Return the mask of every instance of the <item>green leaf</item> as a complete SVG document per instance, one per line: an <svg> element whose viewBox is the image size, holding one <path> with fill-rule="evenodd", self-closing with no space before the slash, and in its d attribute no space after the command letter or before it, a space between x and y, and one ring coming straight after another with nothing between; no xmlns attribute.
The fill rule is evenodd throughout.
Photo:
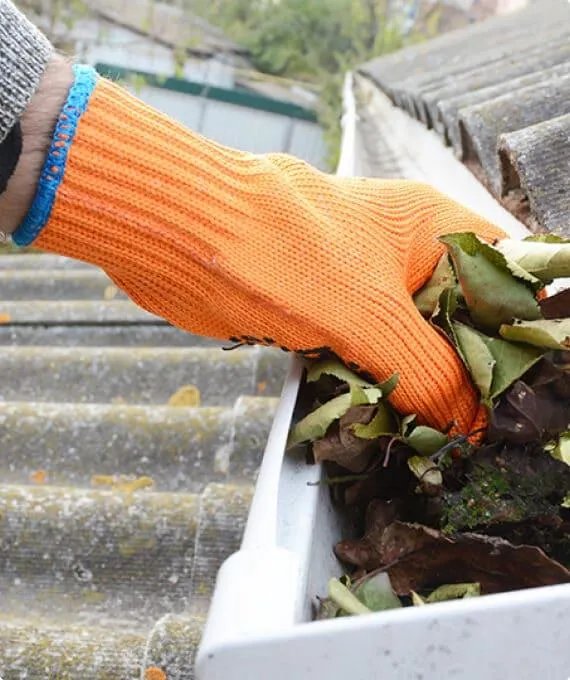
<svg viewBox="0 0 570 680"><path fill-rule="evenodd" d="M366 425L359 423L355 424L352 428L354 435L362 439L372 440L384 435L389 436L395 428L395 421L389 409L383 404L379 404L378 410L371 421Z"/></svg>
<svg viewBox="0 0 570 680"><path fill-rule="evenodd" d="M328 589L329 598L343 610L348 614L353 615L368 614L373 612L365 605L345 586L337 579L333 578L329 580Z"/></svg>
<svg viewBox="0 0 570 680"><path fill-rule="evenodd" d="M488 402L490 396L493 379L493 373L496 362L489 348L483 339L482 335L472 328L457 322L453 322L453 328L461 353L464 358L473 379L480 392L484 402Z"/></svg>
<svg viewBox="0 0 570 680"><path fill-rule="evenodd" d="M419 456L412 456L406 461L410 470L420 482L435 487L442 486L443 482L442 473L435 463L427 457Z"/></svg>
<svg viewBox="0 0 570 680"><path fill-rule="evenodd" d="M381 391L374 387L363 388L357 385L352 385L349 393L337 396L311 412L296 424L291 430L286 448L291 448L305 441L313 441L323 438L331 424L342 417L350 407L366 404L377 404L382 397Z"/></svg>
<svg viewBox="0 0 570 680"><path fill-rule="evenodd" d="M519 344L515 344L498 338L493 338L480 334L492 355L495 362L490 397L492 401L496 399L535 364L544 354L544 350Z"/></svg>
<svg viewBox="0 0 570 680"><path fill-rule="evenodd" d="M402 607L402 603L392 589L388 574L384 572L380 572L373 577L367 580L354 591L357 598L371 611L375 612L398 608Z"/></svg>
<svg viewBox="0 0 570 680"><path fill-rule="evenodd" d="M570 319L559 319L532 321L523 321L518 319L511 325L502 325L500 328L500 335L507 340L529 344L538 347L549 349L559 349L566 350L570 349Z"/></svg>
<svg viewBox="0 0 570 680"><path fill-rule="evenodd" d="M405 443L415 449L416 451L424 456L430 456L438 452L444 446L448 443L448 437L444 434L430 427L424 426L417 426L408 435L404 437Z"/></svg>
<svg viewBox="0 0 570 680"><path fill-rule="evenodd" d="M482 242L472 233L461 233L440 237L440 241L446 245L450 254L463 296L475 324L484 329L495 330L502 324L511 322L513 318L535 320L541 317L540 310L535 298L536 285L526 278L516 277L503 255L493 248Z"/></svg>
<svg viewBox="0 0 570 680"><path fill-rule="evenodd" d="M359 405L369 403L366 391L358 387L352 389L351 392L337 396L314 410L298 422L291 430L287 444L287 449L306 441L314 441L323 437L332 423L341 418L351 406Z"/></svg>
<svg viewBox="0 0 570 680"><path fill-rule="evenodd" d="M565 497L561 503L561 507L565 508L570 509L570 494L566 496Z"/></svg>
<svg viewBox="0 0 570 680"><path fill-rule="evenodd" d="M411 595L412 602L413 606L424 606L427 604L426 603L423 598L414 591L411 591L410 595Z"/></svg>
<svg viewBox="0 0 570 680"><path fill-rule="evenodd" d="M551 446L547 448L548 452L555 458L569 465L570 465L570 432L565 432L560 435L558 440Z"/></svg>
<svg viewBox="0 0 570 680"><path fill-rule="evenodd" d="M318 381L324 375L330 375L350 385L355 385L363 387L368 387L372 385L356 375L341 363L334 360L315 362L308 370L306 380L309 383Z"/></svg>
<svg viewBox="0 0 570 680"><path fill-rule="evenodd" d="M462 583L460 584L456 584L442 585L430 594L426 599L427 604L457 599L463 599L473 597L481 596L481 587L479 583Z"/></svg>
<svg viewBox="0 0 570 680"><path fill-rule="evenodd" d="M415 421L416 423L417 418L416 414L412 414L406 416L402 418L400 425L400 430L401 434L404 438L407 437L415 426Z"/></svg>
<svg viewBox="0 0 570 680"><path fill-rule="evenodd" d="M434 312L437 306L441 294L445 289L454 287L457 283L453 269L450 263L448 254L446 252L440 259L436 268L430 279L414 296L414 303L422 315L427 316L431 316Z"/></svg>
<svg viewBox="0 0 570 680"><path fill-rule="evenodd" d="M399 380L399 373L394 373L391 377L377 385L378 389L380 389L382 393L382 397L385 399L395 390L398 384Z"/></svg>
<svg viewBox="0 0 570 680"><path fill-rule="evenodd" d="M507 239L498 243L496 248L507 257L518 264L522 268L540 279L544 282L548 282L554 279L570 276L570 242L557 240L519 241Z"/></svg>
<svg viewBox="0 0 570 680"><path fill-rule="evenodd" d="M457 308L457 292L453 289L449 288L442 291L430 322L438 329L442 331L453 343L457 345L457 340L454 333L452 322L452 318Z"/></svg>

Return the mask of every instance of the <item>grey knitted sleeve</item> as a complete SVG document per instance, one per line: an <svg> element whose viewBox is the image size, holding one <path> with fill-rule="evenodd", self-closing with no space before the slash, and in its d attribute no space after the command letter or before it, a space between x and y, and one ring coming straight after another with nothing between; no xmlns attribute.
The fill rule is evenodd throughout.
<svg viewBox="0 0 570 680"><path fill-rule="evenodd" d="M0 144L20 117L38 86L39 82L48 62L53 49L49 42L15 6L10 0L0 0Z"/></svg>

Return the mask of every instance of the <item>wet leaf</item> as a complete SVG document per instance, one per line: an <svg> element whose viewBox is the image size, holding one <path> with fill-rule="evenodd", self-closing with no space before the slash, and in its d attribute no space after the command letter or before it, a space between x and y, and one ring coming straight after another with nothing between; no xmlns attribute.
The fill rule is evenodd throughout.
<svg viewBox="0 0 570 680"><path fill-rule="evenodd" d="M306 381L309 383L318 381L324 375L330 375L351 386L369 387L373 386L370 383L356 375L340 362L335 360L318 361L310 366L307 372Z"/></svg>
<svg viewBox="0 0 570 680"><path fill-rule="evenodd" d="M427 457L415 456L408 459L407 463L410 470L420 482L420 487L425 488L427 487L436 488L443 486L443 477L441 472L437 465Z"/></svg>
<svg viewBox="0 0 570 680"><path fill-rule="evenodd" d="M517 380L501 398L491 412L487 438L489 442L502 441L517 444L552 440L561 433L569 429L570 397L570 376L547 359L544 358L525 375L525 380Z"/></svg>
<svg viewBox="0 0 570 680"><path fill-rule="evenodd" d="M502 337L510 341L524 343L543 348L552 349L562 349L566 350L570 349L570 319L558 319L531 321L525 321L517 319L512 325L502 325L500 328L500 333Z"/></svg>
<svg viewBox="0 0 570 680"><path fill-rule="evenodd" d="M433 603L466 598L476 597L481 595L481 587L480 583L457 583L455 584L447 584L441 586L431 593L426 599L426 603L430 604Z"/></svg>
<svg viewBox="0 0 570 680"><path fill-rule="evenodd" d="M335 547L335 553L340 560L349 564L361 567L369 571L374 569L382 563L382 538L387 528L393 523L397 516L397 504L373 499L369 504L366 514L366 526L364 535L361 539L340 541Z"/></svg>
<svg viewBox="0 0 570 680"><path fill-rule="evenodd" d="M534 365L538 362L545 352L540 349L519 344L515 344L498 338L491 338L481 334L481 338L489 350L495 362L493 370L493 381L491 387L490 399L494 401L518 379L522 376Z"/></svg>
<svg viewBox="0 0 570 680"><path fill-rule="evenodd" d="M367 579L353 591L354 593L361 602L370 610L374 612L398 608L402 606L400 599L393 592L388 574L382 572L377 574L372 577Z"/></svg>
<svg viewBox="0 0 570 680"><path fill-rule="evenodd" d="M414 295L414 302L420 313L427 317L431 316L434 312L443 291L448 288L453 289L457 283L453 269L450 263L448 254L446 252L440 259L434 272L429 280L418 293Z"/></svg>
<svg viewBox="0 0 570 680"><path fill-rule="evenodd" d="M545 298L539 301L539 304L542 314L545 319L558 319L570 317L570 287L551 296Z"/></svg>
<svg viewBox="0 0 570 680"><path fill-rule="evenodd" d="M352 427L352 431L357 438L368 440L372 440L384 435L388 435L394 432L395 426L395 420L388 408L385 404L380 403L377 408L374 417L367 424L357 423Z"/></svg>
<svg viewBox="0 0 570 680"><path fill-rule="evenodd" d="M506 257L528 272L546 282L557 278L570 277L570 243L566 241L544 240L538 241L520 240L522 241L506 239L498 243L495 247Z"/></svg>
<svg viewBox="0 0 570 680"><path fill-rule="evenodd" d="M416 426L404 439L405 443L410 446L419 453L425 456L430 456L438 452L448 441L448 437L444 434L430 427L424 426Z"/></svg>
<svg viewBox="0 0 570 680"><path fill-rule="evenodd" d="M287 448L290 448L306 441L314 441L323 438L332 423L338 420L347 412L350 407L370 403L379 400L379 390L373 388L366 390L356 386L349 393L340 395L332 399L308 414L293 427L290 433Z"/></svg>
<svg viewBox="0 0 570 680"><path fill-rule="evenodd" d="M374 442L357 436L353 432L355 425L367 426L373 419L377 407L372 405L352 406L339 420L338 424L333 425L327 432L324 437L314 443L313 448L313 454L316 462L333 461L337 463L347 470L356 473L363 471L369 463ZM379 409L384 409L384 405L380 405Z"/></svg>
<svg viewBox="0 0 570 680"><path fill-rule="evenodd" d="M494 331L502 324L509 323L515 318L534 320L540 318L540 311L535 298L536 285L527 279L515 278L503 255L490 246L482 242L471 232L440 237L441 241L447 246L464 298L473 320L481 329Z"/></svg>
<svg viewBox="0 0 570 680"><path fill-rule="evenodd" d="M186 385L179 388L168 400L168 405L174 407L200 407L201 397L200 390L194 385Z"/></svg>
<svg viewBox="0 0 570 680"><path fill-rule="evenodd" d="M549 557L537 547L525 545L516 546L500 538L468 533L449 536L429 527L396 521L384 529L376 542L376 563L364 568L373 569L385 568L389 576L396 595L404 596L432 587L435 580L443 584L464 583L480 583L482 594L501 592L570 582L570 572L562 565Z"/></svg>
<svg viewBox="0 0 570 680"><path fill-rule="evenodd" d="M417 550L410 551L387 569L396 594L404 595L412 591L422 590L436 579L445 583L462 582L480 582L482 595L570 582L570 572L561 564L550 558L538 547L526 545L516 546L500 538L467 533L450 538L424 527L423 531L429 531L431 540L420 540Z"/></svg>
<svg viewBox="0 0 570 680"><path fill-rule="evenodd" d="M329 580L328 589L329 598L341 609L349 615L359 615L372 613L370 609L365 605L345 586L337 579L334 578Z"/></svg>
<svg viewBox="0 0 570 680"><path fill-rule="evenodd" d="M453 322L453 328L461 353L465 360L474 382L480 392L484 402L488 403L491 392L491 388L493 380L493 373L496 362L487 344L479 332L461 323Z"/></svg>

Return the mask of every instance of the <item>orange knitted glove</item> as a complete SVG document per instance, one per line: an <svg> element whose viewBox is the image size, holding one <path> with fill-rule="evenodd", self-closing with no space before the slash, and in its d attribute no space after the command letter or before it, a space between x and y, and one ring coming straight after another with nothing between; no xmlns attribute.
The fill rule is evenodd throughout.
<svg viewBox="0 0 570 680"><path fill-rule="evenodd" d="M76 81L60 120L35 203L14 240L27 244L41 231L34 246L100 265L140 306L191 332L223 339L280 346L287 350L316 352L328 347L354 368L369 371L380 381L398 371L401 380L391 399L401 413L418 413L426 423L442 428L455 419L463 432L472 427L479 409L479 399L454 349L419 315L410 296L427 281L443 251L437 236L456 231L473 231L488 239L503 237L502 232L429 187L415 182L336 178L318 172L302 162L282 155L258 156L227 149L189 131L106 80L96 80L89 69L76 68Z"/></svg>

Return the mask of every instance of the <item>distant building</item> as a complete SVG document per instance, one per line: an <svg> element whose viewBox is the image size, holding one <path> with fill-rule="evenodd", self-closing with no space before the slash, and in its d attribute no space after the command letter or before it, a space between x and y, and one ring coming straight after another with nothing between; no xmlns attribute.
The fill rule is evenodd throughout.
<svg viewBox="0 0 570 680"><path fill-rule="evenodd" d="M254 69L245 50L208 22L175 6L152 0L81 0L66 4L65 11L53 0L31 0L18 3L60 48L95 66L100 72L123 81L126 86L147 102L193 129L219 142L254 153L287 152L304 159L321 168L325 166L326 149L315 111L317 101L314 93L302 86L267 77Z"/></svg>

